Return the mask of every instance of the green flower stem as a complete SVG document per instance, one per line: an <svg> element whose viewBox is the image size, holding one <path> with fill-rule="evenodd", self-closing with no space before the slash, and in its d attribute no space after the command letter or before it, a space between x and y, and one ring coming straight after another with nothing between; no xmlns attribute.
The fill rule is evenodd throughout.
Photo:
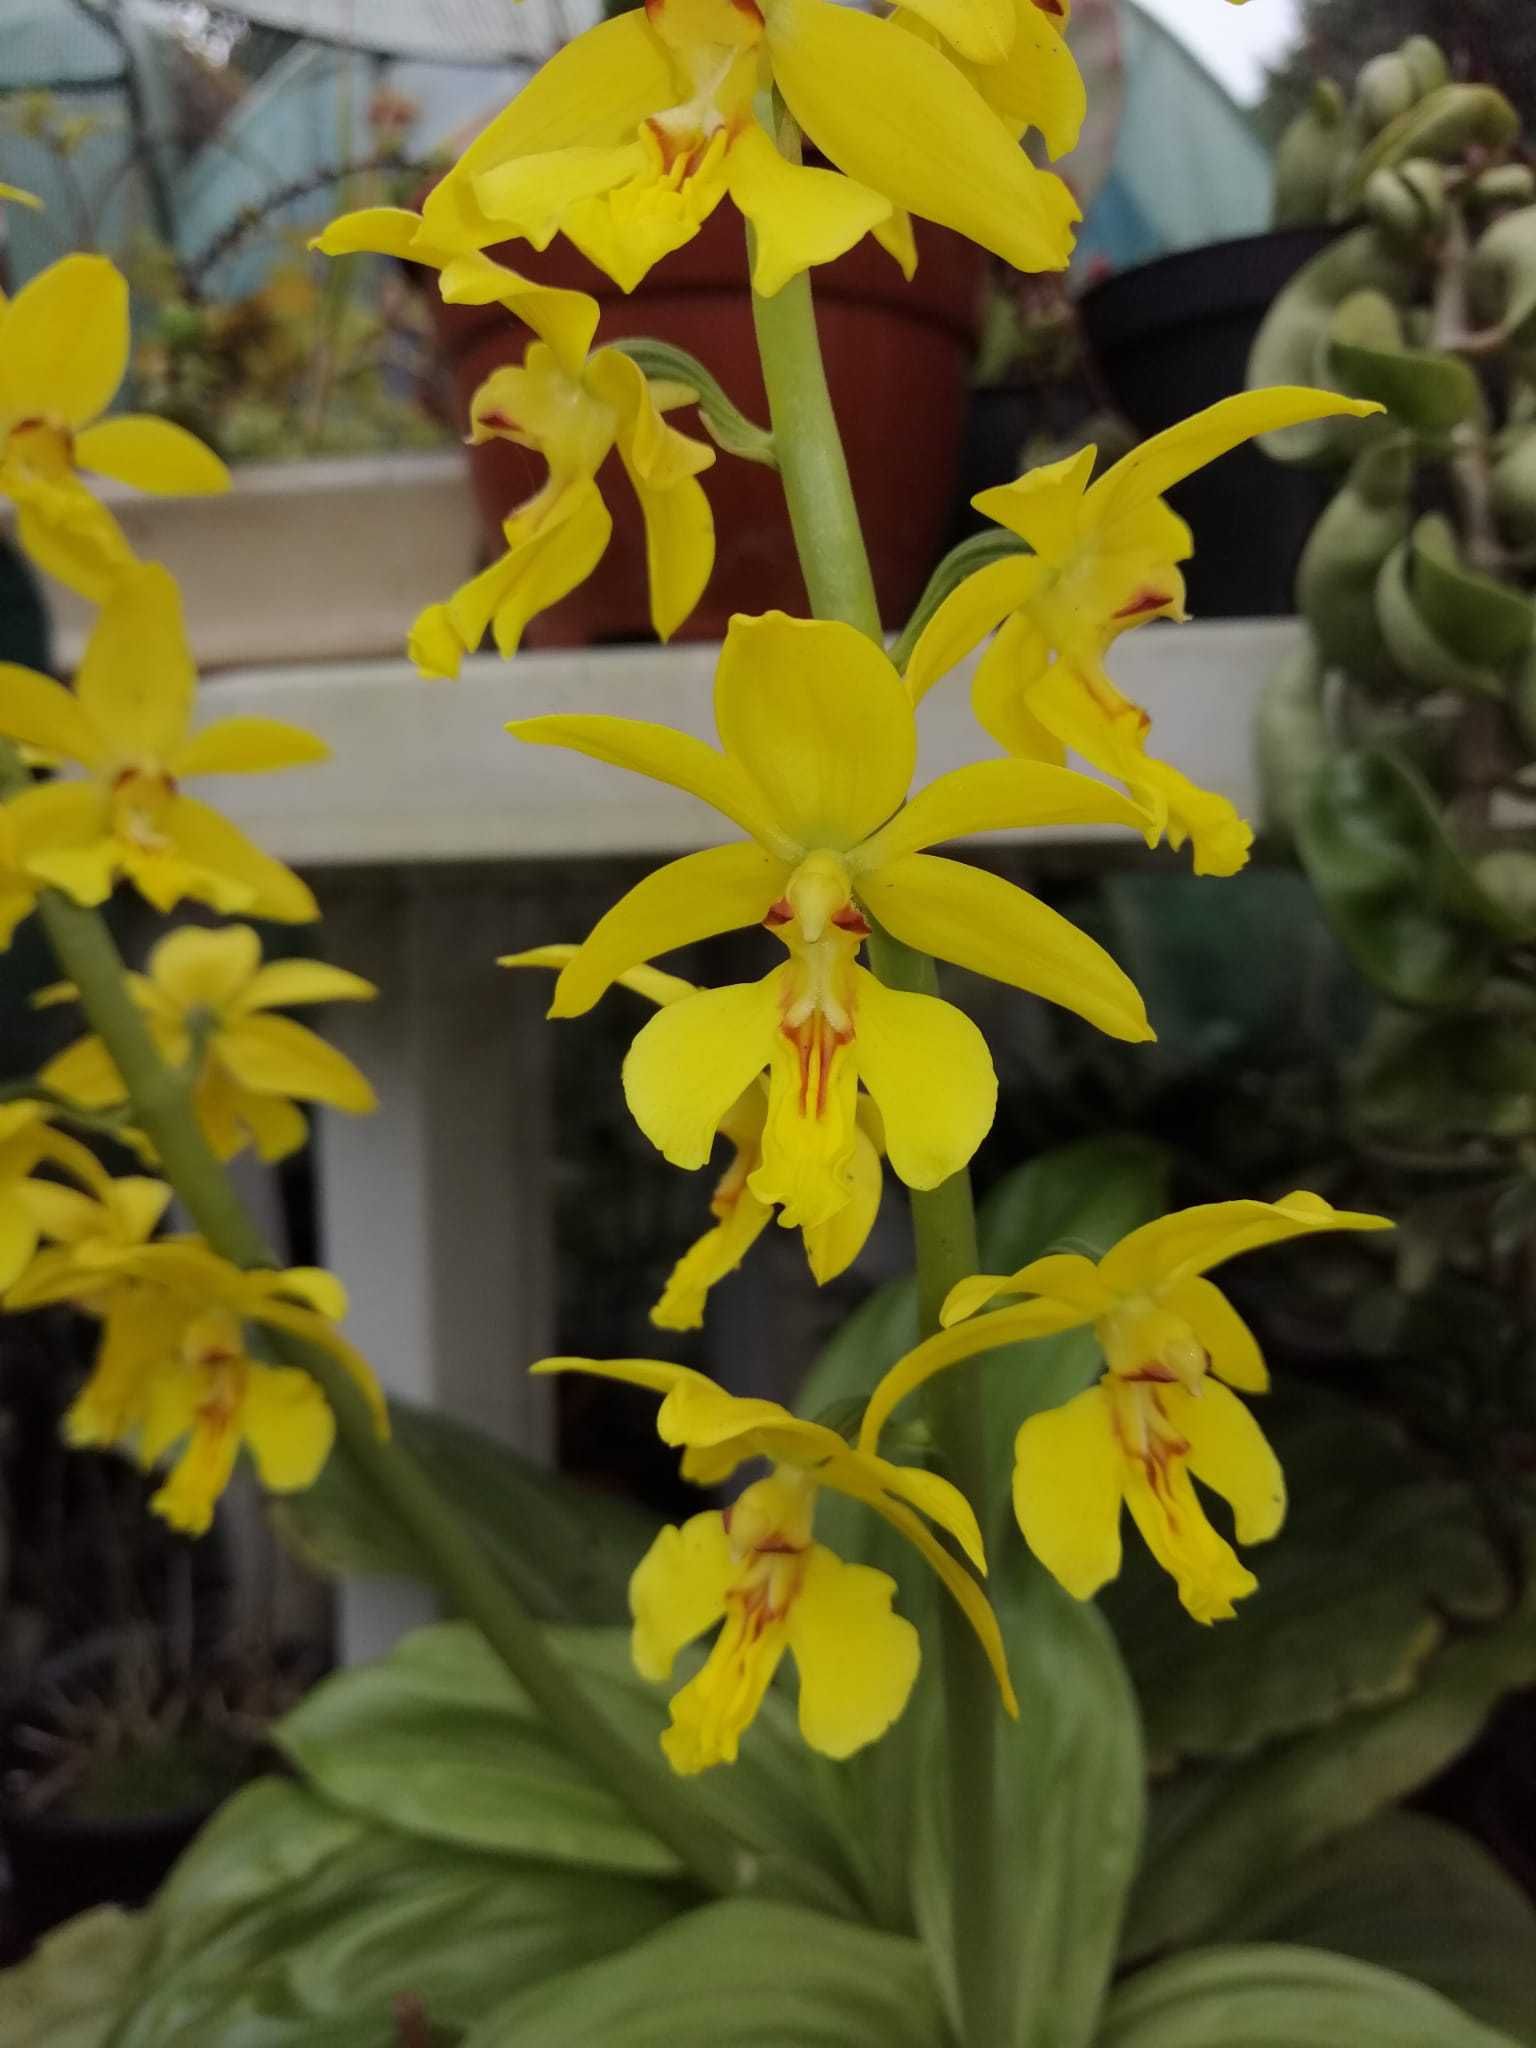
<svg viewBox="0 0 1536 2048"><path fill-rule="evenodd" d="M753 311L772 424L773 442L811 608L817 617L846 621L879 643L883 638L879 609L845 457L832 406L819 341L808 274L802 273L769 299L753 293Z"/></svg>
<svg viewBox="0 0 1536 2048"><path fill-rule="evenodd" d="M814 1870L769 1863L718 1824L657 1756L637 1748L620 1733L548 1646L543 1631L483 1553L472 1533L405 1450L379 1439L366 1403L347 1371L330 1354L273 1335L274 1348L317 1378L335 1414L339 1443L389 1510L411 1533L430 1562L440 1590L475 1625L560 1738L646 1827L676 1852L684 1868L710 1893L770 1891L820 1902L824 1888ZM47 889L39 894L39 915L59 966L77 988L86 1018L108 1048L129 1092L137 1124L153 1142L166 1177L211 1249L242 1268L272 1268L277 1262L206 1141L194 1112L187 1077L165 1063L127 986L123 961L101 915ZM0 740L0 795L14 793L29 780L13 748Z"/></svg>
<svg viewBox="0 0 1536 2048"><path fill-rule="evenodd" d="M753 293L753 306L776 453L806 585L817 617L844 620L881 644L883 632L865 545L822 360L809 279L804 273L769 300ZM976 1638L954 1601L944 1600L942 1620L951 1820L952 1939L967 2048L1002 2048L1012 2038L1013 1976L1002 1920L1000 1817L996 1809L996 1755L1000 1710L994 1681ZM964 1170L935 1190L912 1192L921 1330L931 1335L949 1288L978 1269L970 1174ZM985 1499L986 1464L981 1412L963 1375L940 1375L930 1395L930 1414L953 1478L979 1508ZM871 967L891 987L936 994L935 962L875 929L868 944ZM798 138L781 124L780 145L791 158L798 154Z"/></svg>

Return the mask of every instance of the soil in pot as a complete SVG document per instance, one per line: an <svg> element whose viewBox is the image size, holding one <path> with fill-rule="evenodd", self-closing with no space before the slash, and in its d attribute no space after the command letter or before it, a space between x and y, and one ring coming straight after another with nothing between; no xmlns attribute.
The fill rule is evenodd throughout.
<svg viewBox="0 0 1536 2048"><path fill-rule="evenodd" d="M1245 387L1249 353L1269 305L1302 266L1337 236L1337 229L1302 227L1181 251L1112 276L1084 292L1078 304L1086 339L1107 395L1141 435L1149 436ZM1303 548L1337 481L1330 474L1285 467L1247 444L1171 491L1170 502L1194 529L1197 552L1186 568L1191 614L1209 618L1280 616L1293 612L1295 575Z"/></svg>
<svg viewBox="0 0 1536 2048"><path fill-rule="evenodd" d="M917 223L920 266L911 285L872 239L813 275L829 381L866 527L881 611L891 628L904 623L945 543L955 503L985 278L982 253L947 230ZM602 306L599 340L652 336L685 349L710 368L744 412L766 424L767 406L758 364L740 220L723 205L692 242L669 258L628 298L562 238L537 258L523 244L489 252L544 281L589 291ZM702 480L714 507L720 553L710 587L682 636L718 640L734 611L808 610L778 478L772 471L723 455ZM604 563L581 590L533 622L528 643L567 646L650 638L643 527L615 456L601 478L616 524ZM499 308L438 307L439 327L460 418L479 383L497 367L520 360L529 335ZM540 460L509 442L494 441L471 451L474 484L490 547L500 547L500 520L543 481Z"/></svg>

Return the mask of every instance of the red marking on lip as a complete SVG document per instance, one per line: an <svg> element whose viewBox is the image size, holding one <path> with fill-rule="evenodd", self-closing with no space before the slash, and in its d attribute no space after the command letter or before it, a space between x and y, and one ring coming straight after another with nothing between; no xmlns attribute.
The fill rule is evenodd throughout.
<svg viewBox="0 0 1536 2048"><path fill-rule="evenodd" d="M1173 593L1163 592L1149 585L1141 590L1126 604L1112 615L1117 620L1132 618L1158 611L1165 608L1174 602Z"/></svg>
<svg viewBox="0 0 1536 2048"><path fill-rule="evenodd" d="M763 921L768 928L777 928L794 921L795 913L787 898L781 898L766 911Z"/></svg>
<svg viewBox="0 0 1536 2048"><path fill-rule="evenodd" d="M1176 1382L1177 1376L1159 1361L1151 1361L1141 1366L1134 1372L1121 1375L1128 1383L1145 1383L1172 1384Z"/></svg>
<svg viewBox="0 0 1536 2048"><path fill-rule="evenodd" d="M832 1063L839 1048L849 1042L852 1032L837 1032L818 1011L797 1027L781 1026L784 1036L795 1049L800 1074L799 1109L801 1115L819 1119L826 1111Z"/></svg>
<svg viewBox="0 0 1536 2048"><path fill-rule="evenodd" d="M1063 19L1066 11L1060 0L1033 0L1036 7L1042 12L1055 19Z"/></svg>
<svg viewBox="0 0 1536 2048"><path fill-rule="evenodd" d="M506 413L499 411L486 411L477 416L477 425L495 431L515 431L516 423Z"/></svg>
<svg viewBox="0 0 1536 2048"><path fill-rule="evenodd" d="M831 923L844 932L863 938L870 936L870 928L866 920L855 904L849 903L833 915Z"/></svg>

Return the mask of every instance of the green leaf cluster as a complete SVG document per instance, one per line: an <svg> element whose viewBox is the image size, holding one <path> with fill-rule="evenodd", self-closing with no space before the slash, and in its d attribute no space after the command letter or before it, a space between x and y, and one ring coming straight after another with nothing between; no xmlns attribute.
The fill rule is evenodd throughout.
<svg viewBox="0 0 1536 2048"><path fill-rule="evenodd" d="M1315 2048L1357 2038L1388 2048L1500 2048L1536 2043L1536 1911L1472 1841L1395 1806L1470 1738L1501 1692L1536 1675L1536 1609L1471 1491L1345 1402L1275 1404L1274 1433L1297 1484L1293 1524L1270 1551L1241 1629L1197 1631L1130 1574L1102 1610L1071 1600L1026 1554L1004 1512L1012 1432L1028 1412L1071 1394L1099 1369L1090 1344L1074 1333L998 1354L976 1376L998 1454L989 1511L994 1594L1022 1709L1000 1752L1010 1956L1017 1975L1008 2048ZM249 1787L205 1829L148 1912L89 1915L0 1983L0 2048L390 2048L421 2033L443 2048L679 2048L724 2042L755 2048L954 2048L957 2003L943 1702L931 1672L891 1737L841 1767L805 1750L787 1694L774 1689L737 1766L699 1781L711 1811L754 1851L758 1870L809 1873L800 1894L701 1898L666 1849L586 1774L470 1626L449 1622L411 1636L384 1663L331 1678L282 1724L277 1741L291 1774ZM656 1742L666 1697L632 1674L624 1628L568 1618L618 1601L640 1531L470 1432L401 1410L396 1421L436 1464L506 1570L541 1571L551 1642L632 1740ZM1006 1269L1055 1247L1096 1253L1167 1203L1168 1155L1142 1139L1098 1139L1065 1148L1001 1182L983 1214L984 1259ZM807 1413L860 1398L912 1336L912 1291L905 1283L873 1298L836 1337L803 1390ZM342 1567L420 1569L361 1520L345 1542L345 1478L302 1519L305 1546ZM892 1556L882 1524L830 1500L827 1541L898 1571L903 1610L931 1623L932 1583ZM559 1554L586 1517L580 1554Z"/></svg>

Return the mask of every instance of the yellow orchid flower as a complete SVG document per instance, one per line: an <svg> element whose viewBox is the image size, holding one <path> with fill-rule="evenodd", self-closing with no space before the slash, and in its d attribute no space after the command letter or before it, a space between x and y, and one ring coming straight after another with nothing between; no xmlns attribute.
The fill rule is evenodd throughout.
<svg viewBox="0 0 1536 2048"><path fill-rule="evenodd" d="M1065 268L1078 208L1065 184L1031 164L1011 130L945 55L887 21L819 0L651 0L651 5L588 29L555 55L487 128L423 205L423 245L473 250L519 235L541 250L560 231L627 291L662 257L685 244L727 195L755 231L754 285L767 296L810 266L834 260L872 232L911 268L910 213L945 224L1027 272ZM982 63L1002 63L1010 53L1018 19L1011 0L921 0L918 8L959 52ZM788 162L759 120L760 94L775 87L801 128L837 171Z"/></svg>
<svg viewBox="0 0 1536 2048"><path fill-rule="evenodd" d="M220 1159L230 1159L252 1143L262 1161L275 1162L303 1147L309 1131L297 1101L314 1101L353 1114L371 1113L378 1105L374 1091L355 1065L308 1028L272 1011L306 1003L372 999L377 989L355 974L313 960L288 960L263 965L259 936L246 924L211 931L188 926L161 938L149 955L147 975L129 974L126 985L146 1017L163 1058L179 1070L199 1059L192 1100L205 1134ZM115 1108L129 1095L104 1041L92 1034L68 1047L49 1062L39 1077L43 1086L86 1109ZM72 986L45 990L43 1001L71 1000L77 996Z"/></svg>
<svg viewBox="0 0 1536 2048"><path fill-rule="evenodd" d="M927 1520L949 1533L978 1573L987 1569L980 1532L965 1496L935 1474L852 1449L834 1430L797 1418L774 1401L734 1397L699 1372L654 1360L597 1361L565 1357L541 1361L534 1373L581 1372L636 1385L663 1396L657 1427L663 1442L683 1449L682 1476L703 1486L720 1485L746 1462L767 1458L773 1468L724 1511L708 1511L662 1531L631 1577L632 1653L639 1674L658 1684L670 1678L679 1651L723 1620L724 1625L703 1668L674 1697L662 1748L680 1775L732 1761L786 1650L793 1654L799 1674L799 1726L808 1746L840 1760L877 1739L902 1713L918 1671L920 1650L916 1628L890 1610L896 1582L868 1566L848 1564L812 1539L816 1494L824 1487L862 1502L915 1546L964 1610L991 1664L1007 1711L1018 1714L997 1622L976 1578L933 1536Z"/></svg>
<svg viewBox="0 0 1536 2048"><path fill-rule="evenodd" d="M670 1162L690 1171L706 1164L722 1119L766 1067L770 1076L761 1161L747 1178L750 1191L788 1227L819 1228L853 1198L860 1079L880 1112L890 1165L910 1187L933 1188L967 1163L991 1126L997 1084L984 1038L964 1014L933 996L888 990L855 960L872 918L915 948L1068 1006L1111 1035L1135 1041L1152 1037L1136 989L1102 949L1057 914L1001 878L922 850L954 836L1026 825L1097 822L1145 827L1145 814L1118 793L1059 767L1000 759L947 773L905 802L916 764L916 719L899 676L883 652L848 625L770 615L732 620L717 672L714 712L724 751L659 725L603 716L557 715L516 721L507 729L526 743L563 746L665 782L703 799L751 835L750 842L706 850L670 864L640 883L601 920L558 979L551 1016L583 1015L618 977L647 958L726 930L765 921L791 957L758 983L703 991L665 1006L637 1036L623 1069L627 1099L640 1127Z"/></svg>
<svg viewBox="0 0 1536 2048"><path fill-rule="evenodd" d="M39 566L93 602L103 601L117 572L135 559L114 519L80 482L78 471L91 471L150 492L203 494L228 489L230 473L216 456L184 428L148 415L105 416L127 372L131 340L127 281L109 260L73 253L38 274L7 302L0 298L0 494L15 501L19 540Z"/></svg>
<svg viewBox="0 0 1536 2048"><path fill-rule="evenodd" d="M979 722L1010 754L1059 762L1069 749L1118 780L1148 809L1175 848L1190 840L1197 873L1231 875L1245 863L1253 834L1231 805L1146 753L1149 716L1119 692L1104 670L1104 656L1120 634L1154 618L1184 619L1184 581L1177 566L1194 551L1189 528L1162 499L1168 488L1252 437L1293 423L1339 414L1361 417L1382 410L1378 405L1299 387L1278 387L1226 399L1148 441L1090 483L1098 450L1091 448L977 496L973 505L1025 541L1032 552L990 564L965 580L939 608L921 635L906 674L915 701L1001 624L974 677L971 705Z"/></svg>
<svg viewBox="0 0 1536 2048"><path fill-rule="evenodd" d="M732 1158L717 1184L710 1205L716 1223L677 1261L649 1318L658 1328L681 1331L701 1328L709 1290L736 1270L774 1216L773 1208L753 1194L749 1181L760 1165L770 1097L766 1074L748 1086L722 1117L717 1132L731 1146ZM853 1192L848 1202L824 1223L801 1231L808 1262L818 1286L844 1273L862 1250L876 1221L883 1193L884 1131L872 1098L861 1094L857 1100L855 1147L850 1169ZM698 993L695 984L652 968L638 968L617 977L620 984L661 1007ZM552 945L501 958L501 966L564 969L580 950L572 945Z"/></svg>
<svg viewBox="0 0 1536 2048"><path fill-rule="evenodd" d="M0 1103L0 1292L12 1286L31 1264L45 1226L38 1207L49 1191L46 1184L30 1179L38 1166L47 1163L61 1168L85 1186L99 1191L107 1178L94 1156L84 1145L51 1127L49 1107L35 1102Z"/></svg>
<svg viewBox="0 0 1536 2048"><path fill-rule="evenodd" d="M263 772L326 760L330 749L312 734L278 721L242 715L191 731L195 677L175 581L159 563L134 563L122 572L92 632L73 691L27 668L0 663L0 735L83 767L85 779L55 779L24 791L6 804L24 872L90 906L104 901L121 873L161 912L187 897L278 921L304 922L320 914L309 887L212 809L180 791L181 780L206 773Z"/></svg>
<svg viewBox="0 0 1536 2048"><path fill-rule="evenodd" d="M501 304L549 345L570 377L578 377L596 332L600 308L589 294L528 279L476 249L436 243L420 213L397 207L381 206L355 210L337 218L308 243L311 249L330 257L363 253L384 255L438 270L440 295L447 304L479 306Z"/></svg>
<svg viewBox="0 0 1536 2048"><path fill-rule="evenodd" d="M100 1176L89 1195L55 1182L26 1182L19 1191L48 1245L38 1251L6 1298L8 1307L29 1306L33 1296L48 1300L68 1299L76 1308L107 1316L111 1303L137 1285L123 1270L123 1255L137 1250L153 1239L174 1193L163 1181L140 1176ZM65 1295L54 1292L61 1285L68 1286Z"/></svg>
<svg viewBox="0 0 1536 2048"><path fill-rule="evenodd" d="M327 1460L334 1435L334 1419L318 1384L301 1369L267 1365L250 1352L245 1324L279 1330L329 1351L351 1374L367 1397L381 1435L388 1434L388 1411L370 1367L334 1326L346 1314L346 1292L331 1274L315 1269L243 1272L195 1241L170 1241L120 1251L90 1266L69 1259L13 1289L7 1301L13 1308L60 1300L89 1300L80 1288L117 1276L109 1299L97 1309L106 1317L103 1340L92 1375L64 1418L65 1437L73 1446L129 1448L146 1471L176 1451L169 1473L149 1505L174 1527L192 1536L206 1532L243 1446L250 1451L261 1482L271 1492L291 1492L310 1486Z"/></svg>
<svg viewBox="0 0 1536 2048"><path fill-rule="evenodd" d="M514 655L529 618L562 599L589 577L606 551L613 525L596 476L616 447L644 515L653 627L666 641L695 608L709 580L716 554L713 515L697 476L715 462L715 450L669 427L663 412L695 401L687 386L650 382L634 361L616 349L600 349L572 373L549 344L533 342L520 367L497 370L481 385L472 402L471 444L501 437L537 452L549 466L545 484L503 522L508 551L447 601L424 610L410 632L410 656L427 676L456 677L464 654L477 648L489 627L504 658Z"/></svg>
<svg viewBox="0 0 1536 2048"><path fill-rule="evenodd" d="M1086 85L1065 37L1070 20L1069 0L986 0L981 12L990 19L993 46L1007 46L1001 57L975 57L966 51L976 47L976 35L963 0L950 0L949 6L913 8L912 0L901 0L894 19L943 51L1017 137L1037 129L1053 161L1070 152L1077 144L1087 109ZM957 26L972 29L964 42L957 39Z"/></svg>
<svg viewBox="0 0 1536 2048"><path fill-rule="evenodd" d="M1016 1438L1013 1499L1022 1534L1038 1558L1077 1599L1088 1599L1120 1571L1120 1508L1127 1506L1155 1559L1174 1577L1184 1608L1202 1624L1226 1618L1258 1582L1210 1524L1192 1483L1195 1478L1231 1503L1239 1543L1261 1543L1277 1533L1285 1513L1284 1479L1270 1446L1232 1388L1257 1395L1268 1388L1268 1372L1253 1334L1205 1272L1244 1252L1321 1232L1390 1230L1389 1219L1338 1209L1312 1193L1295 1192L1274 1203L1232 1200L1171 1214L1130 1233L1097 1262L1077 1254L1051 1254L1008 1276L981 1275L958 1283L945 1302L942 1330L894 1368L870 1399L859 1444L872 1452L894 1406L935 1373L982 1352L1092 1323L1107 1365L1102 1379L1066 1404L1026 1419ZM1032 1297L1020 1306L976 1314L998 1295Z"/></svg>

